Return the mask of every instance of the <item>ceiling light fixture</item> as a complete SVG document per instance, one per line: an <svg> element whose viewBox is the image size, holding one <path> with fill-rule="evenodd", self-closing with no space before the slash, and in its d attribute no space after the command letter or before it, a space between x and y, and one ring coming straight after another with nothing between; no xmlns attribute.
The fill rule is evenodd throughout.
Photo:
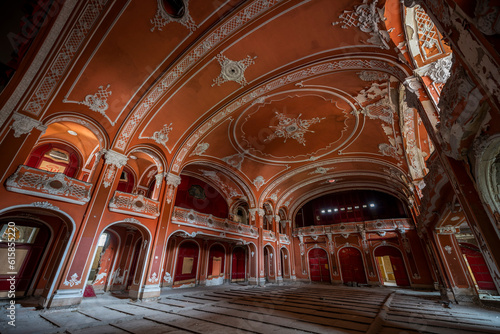
<svg viewBox="0 0 500 334"><path fill-rule="evenodd" d="M329 183L333 183L337 180L333 179L328 180Z"/></svg>
<svg viewBox="0 0 500 334"><path fill-rule="evenodd" d="M72 130L67 130L67 131L70 135L77 136L78 134L78 133Z"/></svg>
<svg viewBox="0 0 500 334"><path fill-rule="evenodd" d="M375 204L374 203L370 203L370 207L375 207Z"/></svg>

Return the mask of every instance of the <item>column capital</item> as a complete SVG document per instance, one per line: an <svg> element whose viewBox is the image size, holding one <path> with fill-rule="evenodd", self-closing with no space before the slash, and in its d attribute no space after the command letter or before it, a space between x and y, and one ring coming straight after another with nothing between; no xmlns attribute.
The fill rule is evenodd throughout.
<svg viewBox="0 0 500 334"><path fill-rule="evenodd" d="M118 168L121 168L127 164L128 158L128 157L122 154L112 150L105 150L105 163L106 165L110 164L113 165Z"/></svg>
<svg viewBox="0 0 500 334"><path fill-rule="evenodd" d="M171 185L175 187L176 187L180 184L182 179L181 178L180 176L171 173L167 173L166 176L167 185Z"/></svg>
<svg viewBox="0 0 500 334"><path fill-rule="evenodd" d="M14 112L13 116L14 122L11 127L14 131L14 137L17 138L24 134L29 134L35 128L41 131L42 135L46 130L47 126L42 124L41 122L18 112Z"/></svg>

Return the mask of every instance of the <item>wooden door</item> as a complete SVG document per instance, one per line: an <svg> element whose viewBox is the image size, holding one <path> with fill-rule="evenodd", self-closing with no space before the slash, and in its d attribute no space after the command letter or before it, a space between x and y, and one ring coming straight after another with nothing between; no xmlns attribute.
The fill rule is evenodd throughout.
<svg viewBox="0 0 500 334"><path fill-rule="evenodd" d="M140 238L136 243L135 247L132 261L128 275L126 287L126 289L130 289L130 287L133 283L133 280L135 276L135 273L137 269L137 264L141 248L142 242L142 238Z"/></svg>
<svg viewBox="0 0 500 334"><path fill-rule="evenodd" d="M183 242L179 247L178 252L176 269L174 281L174 284L188 284L196 282L199 251L198 245L194 242Z"/></svg>
<svg viewBox="0 0 500 334"><path fill-rule="evenodd" d="M362 256L359 250L355 248L351 247L345 247L340 250L339 254L341 270L343 281L344 283L351 282L356 282L360 284L366 284L367 282L364 267Z"/></svg>
<svg viewBox="0 0 500 334"><path fill-rule="evenodd" d="M310 273L311 281L322 282L331 282L328 262L328 258L327 254L325 250L318 248L314 248L309 253L309 259Z"/></svg>
<svg viewBox="0 0 500 334"><path fill-rule="evenodd" d="M404 262L401 256L390 256L390 259L393 270L394 278L395 276L396 284L399 286L410 286L410 284L404 263Z"/></svg>
<svg viewBox="0 0 500 334"><path fill-rule="evenodd" d="M232 265L231 280L234 282L240 281L244 281L246 276L246 261L245 257L246 253L244 249L240 247L236 247L233 251L232 260Z"/></svg>
<svg viewBox="0 0 500 334"><path fill-rule="evenodd" d="M0 226L0 235L1 239L0 246L0 291L8 291L10 287L8 279L15 275L16 297L21 297L25 296L33 280L50 237L50 231L45 225L33 223L20 223L10 226L6 223ZM15 262L14 267L10 267L8 262L10 250L9 249L9 238L15 238Z"/></svg>
<svg viewBox="0 0 500 334"><path fill-rule="evenodd" d="M479 249L475 245L466 243L460 243L460 248L462 252L466 257L467 261L476 281L479 288L485 290L494 290L496 289L492 278L486 263Z"/></svg>

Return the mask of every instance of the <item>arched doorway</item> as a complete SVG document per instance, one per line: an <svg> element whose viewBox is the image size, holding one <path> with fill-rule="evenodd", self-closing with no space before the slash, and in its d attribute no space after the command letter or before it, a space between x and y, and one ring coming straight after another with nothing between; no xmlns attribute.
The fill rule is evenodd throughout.
<svg viewBox="0 0 500 334"><path fill-rule="evenodd" d="M281 264L282 276L285 280L286 277L287 279L290 278L290 272L289 259L288 250L284 247L283 246L280 250L280 258Z"/></svg>
<svg viewBox="0 0 500 334"><path fill-rule="evenodd" d="M403 257L400 251L394 247L384 246L380 246L375 251L375 256L378 267L380 277L384 285L410 286L410 282L407 273Z"/></svg>
<svg viewBox="0 0 500 334"><path fill-rule="evenodd" d="M215 244L210 248L209 255L208 264L207 281L206 285L220 285L224 283L225 261L225 250L223 246L219 244Z"/></svg>
<svg viewBox="0 0 500 334"><path fill-rule="evenodd" d="M275 279L274 272L274 267L273 263L274 254L273 249L269 246L265 246L264 249L264 272L265 280L266 282L270 282Z"/></svg>
<svg viewBox="0 0 500 334"><path fill-rule="evenodd" d="M361 252L357 249L353 247L343 247L339 252L339 257L341 269L342 278L344 283L353 282L360 284L365 284L367 283L362 256Z"/></svg>
<svg viewBox="0 0 500 334"><path fill-rule="evenodd" d="M108 290L110 286L112 276L111 276L119 246L119 239L117 233L108 228L107 230L100 235L97 246L96 253L93 260L87 282L87 286L92 286L93 290L88 288L87 287L84 293L84 297L91 297L96 292L104 292Z"/></svg>
<svg viewBox="0 0 500 334"><path fill-rule="evenodd" d="M480 290L496 290L494 283L483 256L478 247L472 244L468 243L460 243L460 248L465 258L476 284Z"/></svg>
<svg viewBox="0 0 500 334"><path fill-rule="evenodd" d="M197 244L193 241L185 241L179 245L178 249L176 266L175 268L174 285L184 285L188 284L194 286L196 283L199 252L199 248Z"/></svg>
<svg viewBox="0 0 500 334"><path fill-rule="evenodd" d="M49 228L45 225L41 223L26 221L5 221L0 224L0 289L2 298L8 295L3 296L10 287L9 278L15 274L16 297L23 297L27 295L40 266L41 259L47 247L51 234ZM10 263L11 259L15 259L13 267Z"/></svg>
<svg viewBox="0 0 500 334"><path fill-rule="evenodd" d="M232 259L231 282L242 282L246 280L246 250L242 247L235 247L233 250Z"/></svg>
<svg viewBox="0 0 500 334"><path fill-rule="evenodd" d="M311 250L310 249L308 257L309 257L310 277L311 281L316 282L326 282L330 283L331 281L330 277L330 273L328 261L328 256L326 251L320 248L315 248Z"/></svg>

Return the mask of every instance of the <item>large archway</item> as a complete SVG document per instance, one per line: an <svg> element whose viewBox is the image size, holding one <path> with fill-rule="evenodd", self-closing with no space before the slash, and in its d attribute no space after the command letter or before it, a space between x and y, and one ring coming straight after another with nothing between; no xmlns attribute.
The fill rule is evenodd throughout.
<svg viewBox="0 0 500 334"><path fill-rule="evenodd" d="M0 297L7 297L10 286L6 280L12 275L16 275L16 298L31 297L37 297L39 305L44 307L52 297L56 282L61 270L61 265L68 252L69 243L73 238L74 225L73 221L57 208L46 202L37 202L29 206L22 206L5 209L0 215L0 265L1 269L0 278ZM9 244L15 243L16 249L15 264L13 268L9 266Z"/></svg>
<svg viewBox="0 0 500 334"><path fill-rule="evenodd" d="M343 247L339 252L339 257L341 269L342 279L344 283L354 282L358 284L366 284L367 280L364 267L363 260L361 252L357 249L353 247Z"/></svg>
<svg viewBox="0 0 500 334"><path fill-rule="evenodd" d="M310 277L311 281L316 282L326 282L330 283L331 282L329 266L328 261L328 256L326 251L320 248L314 248L310 250L308 255L309 259Z"/></svg>

